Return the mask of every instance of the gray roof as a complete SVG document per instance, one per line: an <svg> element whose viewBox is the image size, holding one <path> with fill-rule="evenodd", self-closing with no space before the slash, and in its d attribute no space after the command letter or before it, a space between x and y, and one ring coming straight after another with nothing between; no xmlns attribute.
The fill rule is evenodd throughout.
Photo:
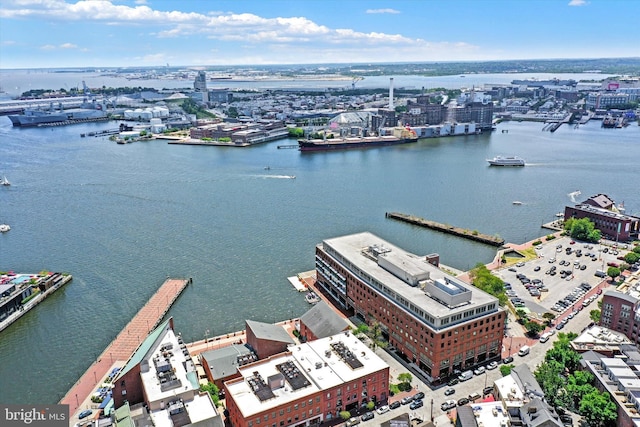
<svg viewBox="0 0 640 427"><path fill-rule="evenodd" d="M289 344L295 344L295 342L282 326L254 321L250 320L246 320L246 327L252 331L256 338L263 340L277 341Z"/></svg>
<svg viewBox="0 0 640 427"><path fill-rule="evenodd" d="M603 297L604 297L608 296L617 298L628 302L635 305L639 300L636 298L628 294L623 293L615 290L608 290L604 293Z"/></svg>
<svg viewBox="0 0 640 427"><path fill-rule="evenodd" d="M210 370L214 379L222 379L237 372L238 366L242 365L241 361L243 356L249 356L253 353L248 346L244 345L233 344L233 345L213 350L206 351L202 353L202 357L206 359Z"/></svg>
<svg viewBox="0 0 640 427"><path fill-rule="evenodd" d="M300 321L305 324L308 329L318 338L324 338L335 335L343 331L349 326L346 320L341 317L324 301L322 300L300 317Z"/></svg>
<svg viewBox="0 0 640 427"><path fill-rule="evenodd" d="M528 365L522 364L515 367L511 370L511 374L514 378L525 395L533 394L536 396L541 398L544 397L544 393L531 371Z"/></svg>
<svg viewBox="0 0 640 427"><path fill-rule="evenodd" d="M474 412L470 405L464 405L457 408L457 421L456 425L463 427L477 427L477 424Z"/></svg>
<svg viewBox="0 0 640 427"><path fill-rule="evenodd" d="M554 427L556 426L561 427L563 425L554 409L550 407L547 403L538 398L534 398L528 403L524 405L520 408L520 416L525 426L530 427Z"/></svg>

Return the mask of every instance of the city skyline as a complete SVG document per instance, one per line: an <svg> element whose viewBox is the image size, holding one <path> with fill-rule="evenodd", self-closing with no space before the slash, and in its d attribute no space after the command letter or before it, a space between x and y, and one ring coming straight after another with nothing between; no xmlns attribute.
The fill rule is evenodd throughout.
<svg viewBox="0 0 640 427"><path fill-rule="evenodd" d="M615 35L617 30L634 27L636 18L640 13L640 3L622 0L537 0L517 2L502 0L445 2L441 1L322 1L293 2L284 0L235 2L229 1L119 0L3 0L0 12L0 68L43 68L136 66L140 67L177 66L411 62L512 60L517 59L605 58L639 56L633 41L619 40Z"/></svg>

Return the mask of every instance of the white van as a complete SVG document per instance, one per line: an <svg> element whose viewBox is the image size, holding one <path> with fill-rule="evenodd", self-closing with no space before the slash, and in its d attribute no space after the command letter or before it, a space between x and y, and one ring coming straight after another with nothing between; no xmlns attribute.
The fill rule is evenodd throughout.
<svg viewBox="0 0 640 427"><path fill-rule="evenodd" d="M551 336L552 335L548 332L546 333L544 333L541 337L540 335L539 341L542 343L547 342Z"/></svg>
<svg viewBox="0 0 640 427"><path fill-rule="evenodd" d="M458 376L459 381L466 381L472 378L473 376L473 372L470 370L468 370L463 372Z"/></svg>
<svg viewBox="0 0 640 427"><path fill-rule="evenodd" d="M530 347L525 345L526 346L521 347L519 351L518 350L518 355L522 357L528 355L530 351Z"/></svg>

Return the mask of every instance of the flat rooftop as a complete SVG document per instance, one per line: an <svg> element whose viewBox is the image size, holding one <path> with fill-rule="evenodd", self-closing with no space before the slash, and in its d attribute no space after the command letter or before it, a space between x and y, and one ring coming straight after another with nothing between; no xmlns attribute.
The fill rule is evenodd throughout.
<svg viewBox="0 0 640 427"><path fill-rule="evenodd" d="M463 314L473 310L473 315L460 317L463 322L479 316L498 311L498 299L462 281L427 262L426 258L408 252L368 232L361 233L324 240L322 246L329 254L335 257L353 273L396 303L407 302L405 306L415 313L423 311L423 320L439 329L461 322L440 323L437 319L443 320L457 314ZM471 296L467 303L454 307L449 306L427 295L422 287L430 282L434 284L439 283L438 287L452 295L469 292ZM377 247L383 252L381 256L396 270L395 274L380 266L378 261L364 253L371 247ZM402 274L411 277L423 278L418 286L412 286L396 274ZM427 316L432 316L434 320L430 322ZM476 313L479 308L486 308Z"/></svg>
<svg viewBox="0 0 640 427"><path fill-rule="evenodd" d="M320 392L380 371L388 369L388 365L361 341L350 333L346 332L325 338L298 345L289 345L288 352L238 368L242 378L226 382L227 396L232 396L245 418L290 402L314 395Z"/></svg>

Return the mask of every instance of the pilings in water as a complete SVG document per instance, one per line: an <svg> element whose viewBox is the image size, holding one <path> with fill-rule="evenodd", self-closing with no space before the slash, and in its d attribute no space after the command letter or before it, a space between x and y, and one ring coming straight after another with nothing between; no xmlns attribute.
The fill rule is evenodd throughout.
<svg viewBox="0 0 640 427"><path fill-rule="evenodd" d="M386 218L390 218L431 229L462 237L494 246L502 246L504 243L504 239L496 236L492 236L480 233L474 230L470 230L432 221L411 215L395 212L388 212L384 214Z"/></svg>

